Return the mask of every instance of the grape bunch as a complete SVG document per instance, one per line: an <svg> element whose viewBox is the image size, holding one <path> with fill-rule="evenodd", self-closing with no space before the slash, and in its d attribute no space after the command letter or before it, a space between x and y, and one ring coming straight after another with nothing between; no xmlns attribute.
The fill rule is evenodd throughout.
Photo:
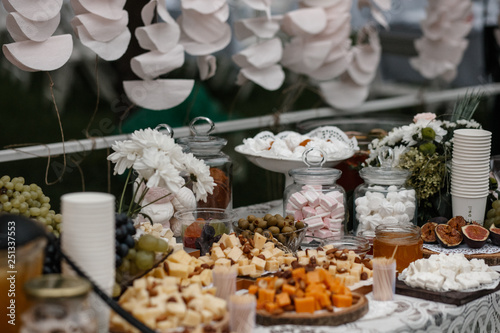
<svg viewBox="0 0 500 333"><path fill-rule="evenodd" d="M48 233L47 238L48 236L48 242L45 248L44 257L43 270L43 274L56 274L61 273L61 261L60 242L60 238L56 236L56 235L52 233Z"/></svg>
<svg viewBox="0 0 500 333"><path fill-rule="evenodd" d="M128 255L129 251L135 247L135 241L133 237L136 233L136 230L134 226L134 221L124 213L120 213L115 216L115 267L117 268L121 266L124 258Z"/></svg>
<svg viewBox="0 0 500 333"><path fill-rule="evenodd" d="M500 199L498 199L492 202L492 208L487 212L486 217L484 224L485 227L488 228L492 225L495 225L496 227L500 227Z"/></svg>
<svg viewBox="0 0 500 333"><path fill-rule="evenodd" d="M50 200L49 196L45 196L41 188L35 184L26 185L24 177L12 177L5 175L0 179L0 213L4 212L17 215L23 215L29 218L35 219L41 222L46 226L48 230L58 236L60 235L62 218L61 214L56 214L54 210L51 210Z"/></svg>

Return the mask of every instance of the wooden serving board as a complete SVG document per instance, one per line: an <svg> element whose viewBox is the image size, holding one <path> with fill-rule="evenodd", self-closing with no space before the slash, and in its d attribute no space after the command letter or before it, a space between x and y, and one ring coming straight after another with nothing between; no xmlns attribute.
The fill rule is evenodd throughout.
<svg viewBox="0 0 500 333"><path fill-rule="evenodd" d="M403 281L397 280L396 283L396 294L418 298L436 302L444 303L448 304L461 305L468 303L479 298L500 290L500 284L494 289L485 289L477 291L469 292L450 291L446 292L440 292L428 290L420 288L416 288L406 285Z"/></svg>
<svg viewBox="0 0 500 333"><path fill-rule="evenodd" d="M500 253L494 253L492 254L477 254L465 255L466 258L470 260L471 259L475 258L476 259L482 259L484 260L486 265L491 266L495 266L500 265ZM423 251L423 257L426 258L430 257L430 255L435 254L439 254L438 252L432 251L428 249L424 248Z"/></svg>
<svg viewBox="0 0 500 333"><path fill-rule="evenodd" d="M287 324L292 325L323 326L336 326L355 321L363 316L367 313L369 308L368 301L364 295L353 292L353 305L348 308L337 309L333 312L322 311L317 313L304 313L288 312L278 315L271 315L263 310L258 310L256 314L256 323L265 326L279 325L283 325Z"/></svg>

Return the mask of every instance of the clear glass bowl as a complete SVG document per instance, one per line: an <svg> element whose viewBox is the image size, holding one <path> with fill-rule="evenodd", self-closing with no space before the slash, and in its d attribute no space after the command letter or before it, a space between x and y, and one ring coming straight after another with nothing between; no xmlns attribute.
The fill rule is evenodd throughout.
<svg viewBox="0 0 500 333"><path fill-rule="evenodd" d="M283 245L285 249L289 252L295 253L303 241L307 231L308 227L307 223L304 223L305 226L301 229L290 232L275 234L273 236L275 243L281 243L278 245ZM241 235L247 238L253 238L254 234L252 231L239 228L237 220L233 224L233 230L237 235ZM263 234L263 235L270 239L271 234L266 229Z"/></svg>
<svg viewBox="0 0 500 333"><path fill-rule="evenodd" d="M200 208L198 209L178 211L174 215L181 227L181 235L184 246L188 248L196 248L196 240L202 236L203 227L208 224L215 229L215 237L224 233L228 234L232 232L232 226L236 216L232 210L228 210L213 208Z"/></svg>
<svg viewBox="0 0 500 333"><path fill-rule="evenodd" d="M322 240L321 245L322 247L328 245L332 245L336 248L340 250L346 249L354 251L357 254L367 254L370 249L370 244L368 239L359 236L346 235L340 238L327 238Z"/></svg>

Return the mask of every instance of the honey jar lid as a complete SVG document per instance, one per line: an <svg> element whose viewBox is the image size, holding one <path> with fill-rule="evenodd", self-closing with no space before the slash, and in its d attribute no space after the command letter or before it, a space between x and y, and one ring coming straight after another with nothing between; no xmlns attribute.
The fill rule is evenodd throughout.
<svg viewBox="0 0 500 333"><path fill-rule="evenodd" d="M24 286L27 295L36 298L44 299L65 298L83 297L91 290L91 284L85 279L75 276L67 276L59 274L47 274L35 278L28 281Z"/></svg>

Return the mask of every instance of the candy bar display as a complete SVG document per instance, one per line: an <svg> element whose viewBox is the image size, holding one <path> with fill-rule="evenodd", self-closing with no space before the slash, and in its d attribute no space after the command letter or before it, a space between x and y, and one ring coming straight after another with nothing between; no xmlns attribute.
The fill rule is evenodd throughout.
<svg viewBox="0 0 500 333"><path fill-rule="evenodd" d="M341 186L336 184L336 180L341 176L341 171L331 168L304 168L291 170L290 175L294 178L294 183L285 189L284 198L284 213L293 215L296 220L304 221L308 226L308 231L307 235L321 238L340 237L344 234L344 225L346 212L345 207L345 191Z"/></svg>

